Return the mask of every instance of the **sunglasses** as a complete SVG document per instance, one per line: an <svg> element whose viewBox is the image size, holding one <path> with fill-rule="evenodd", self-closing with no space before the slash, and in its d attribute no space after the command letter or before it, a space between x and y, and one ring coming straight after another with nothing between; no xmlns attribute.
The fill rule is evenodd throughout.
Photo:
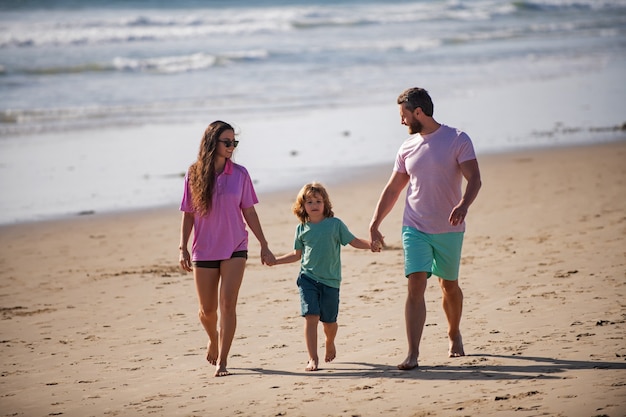
<svg viewBox="0 0 626 417"><path fill-rule="evenodd" d="M238 140L218 140L218 142L224 143L225 147L229 148L232 146L237 147L239 142Z"/></svg>

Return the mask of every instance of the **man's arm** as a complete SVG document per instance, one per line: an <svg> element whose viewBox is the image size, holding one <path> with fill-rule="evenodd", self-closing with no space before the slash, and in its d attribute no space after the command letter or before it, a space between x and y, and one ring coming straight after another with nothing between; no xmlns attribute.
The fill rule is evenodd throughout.
<svg viewBox="0 0 626 417"><path fill-rule="evenodd" d="M467 214L469 207L474 201L477 196L482 184L478 163L476 159L471 159L460 164L460 168L463 175L467 182L465 192L460 202L453 209L449 217L449 223L455 226L463 222Z"/></svg>
<svg viewBox="0 0 626 417"><path fill-rule="evenodd" d="M385 217L389 214L396 202L400 194L404 189L408 183L409 179L409 174L394 171L391 176L388 182L383 190L379 199L370 224L370 239L373 248L377 246L376 242L377 242L384 246L384 237L379 230L380 225Z"/></svg>

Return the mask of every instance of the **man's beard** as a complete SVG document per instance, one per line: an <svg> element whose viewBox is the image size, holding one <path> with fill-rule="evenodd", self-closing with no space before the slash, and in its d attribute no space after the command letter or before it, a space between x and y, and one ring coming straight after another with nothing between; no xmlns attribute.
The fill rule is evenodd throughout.
<svg viewBox="0 0 626 417"><path fill-rule="evenodd" d="M419 133L423 130L423 125L417 120L413 120L409 125L409 129L408 129L410 134L414 134Z"/></svg>

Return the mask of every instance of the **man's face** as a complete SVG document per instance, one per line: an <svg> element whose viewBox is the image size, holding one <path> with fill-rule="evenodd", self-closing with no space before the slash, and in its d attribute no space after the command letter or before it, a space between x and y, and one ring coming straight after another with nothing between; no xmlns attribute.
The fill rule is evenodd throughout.
<svg viewBox="0 0 626 417"><path fill-rule="evenodd" d="M416 114L418 114L418 110L411 111L403 104L399 106L400 110L401 120L401 124L406 125L408 129L409 134L414 134L422 132L423 127L422 123L417 119Z"/></svg>

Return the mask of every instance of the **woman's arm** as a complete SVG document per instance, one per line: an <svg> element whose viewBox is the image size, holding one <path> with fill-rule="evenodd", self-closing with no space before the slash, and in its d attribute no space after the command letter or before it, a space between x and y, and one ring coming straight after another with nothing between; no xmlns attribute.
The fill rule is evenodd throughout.
<svg viewBox="0 0 626 417"><path fill-rule="evenodd" d="M194 223L194 213L186 212L182 213L181 229L181 233L179 249L180 253L179 262L182 269L188 272L192 272L191 259L188 249L188 243Z"/></svg>
<svg viewBox="0 0 626 417"><path fill-rule="evenodd" d="M242 213L246 222L255 236L259 242L261 247L261 260L263 264L275 263L275 258L273 254L269 249L267 240L265 239L258 215L253 205L248 208L242 209Z"/></svg>

